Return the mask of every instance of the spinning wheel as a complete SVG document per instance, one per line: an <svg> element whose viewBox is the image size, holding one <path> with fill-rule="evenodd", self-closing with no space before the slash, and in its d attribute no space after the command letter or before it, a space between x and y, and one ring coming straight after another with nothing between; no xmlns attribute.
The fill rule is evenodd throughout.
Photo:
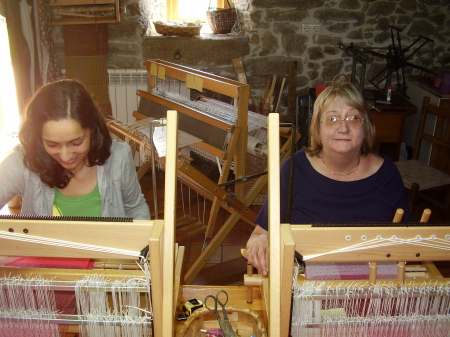
<svg viewBox="0 0 450 337"><path fill-rule="evenodd" d="M391 34L391 45L385 48L366 47L362 48L352 45L346 46L340 42L340 48L344 50L349 55L353 57L352 82L354 82L355 78L356 65L357 61L361 62L363 67L360 81L362 86L364 85L365 69L369 54L377 57L386 58L386 66L376 73L373 77L368 80L375 88L380 89L380 84L386 80L385 86L391 84L392 78L392 74L396 73L397 82L396 89L406 96L406 90L407 88L404 69L408 66L429 73L434 73L433 71L414 64L410 62L412 56L416 54L419 50L429 42L434 43L432 39L419 35L411 44L404 48L402 46L400 33L402 29L389 25ZM389 51L385 54L374 50L386 49Z"/></svg>

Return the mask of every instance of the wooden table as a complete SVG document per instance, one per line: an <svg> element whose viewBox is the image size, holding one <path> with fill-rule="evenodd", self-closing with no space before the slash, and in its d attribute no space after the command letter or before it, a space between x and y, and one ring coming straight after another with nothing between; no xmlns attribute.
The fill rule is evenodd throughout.
<svg viewBox="0 0 450 337"><path fill-rule="evenodd" d="M393 161L399 160L405 119L406 116L413 114L417 112L417 107L411 103L404 97L396 92L392 96L391 104L380 103L386 99L386 98L382 91L370 91L373 95L375 102L375 110L370 113L370 117L375 125L376 129L376 138L378 153L386 155L391 157Z"/></svg>

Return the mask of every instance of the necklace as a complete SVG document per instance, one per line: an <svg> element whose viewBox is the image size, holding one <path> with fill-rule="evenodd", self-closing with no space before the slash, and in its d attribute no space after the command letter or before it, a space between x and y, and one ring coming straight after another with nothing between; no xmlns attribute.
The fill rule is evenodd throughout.
<svg viewBox="0 0 450 337"><path fill-rule="evenodd" d="M350 171L346 173L337 173L329 169L325 163L324 162L322 157L322 162L325 167L331 174L339 176L345 176L349 175L358 169L360 162L360 158L357 165L357 166Z"/></svg>

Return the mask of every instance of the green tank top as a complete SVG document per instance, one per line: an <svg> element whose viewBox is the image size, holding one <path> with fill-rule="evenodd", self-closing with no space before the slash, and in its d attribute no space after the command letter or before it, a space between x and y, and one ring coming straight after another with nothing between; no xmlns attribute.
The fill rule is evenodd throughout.
<svg viewBox="0 0 450 337"><path fill-rule="evenodd" d="M101 209L102 211L101 199L98 187L98 183L93 190L89 193L85 195L77 197L69 197L64 195L56 188L54 188L55 192L55 196L52 211L52 216L72 216L95 217L101 217Z"/></svg>

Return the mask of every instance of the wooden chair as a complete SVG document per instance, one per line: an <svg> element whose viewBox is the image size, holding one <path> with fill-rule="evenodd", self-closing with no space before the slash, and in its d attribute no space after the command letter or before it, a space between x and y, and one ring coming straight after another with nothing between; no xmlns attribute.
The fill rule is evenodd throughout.
<svg viewBox="0 0 450 337"><path fill-rule="evenodd" d="M430 145L434 153L440 149L450 150L450 130L449 126L450 118L450 109L438 107L429 103L429 97L424 97L416 138L413 155L411 160L401 161L395 163L401 174L404 185L409 191L409 205L413 210L419 197L431 203L437 207L443 210L445 220L449 220L450 210L450 175L440 170L436 160L430 160L428 163L428 158L424 158L423 150ZM445 189L444 201L441 196L430 193L430 189L438 189L436 188ZM434 129L430 133L428 129Z"/></svg>

